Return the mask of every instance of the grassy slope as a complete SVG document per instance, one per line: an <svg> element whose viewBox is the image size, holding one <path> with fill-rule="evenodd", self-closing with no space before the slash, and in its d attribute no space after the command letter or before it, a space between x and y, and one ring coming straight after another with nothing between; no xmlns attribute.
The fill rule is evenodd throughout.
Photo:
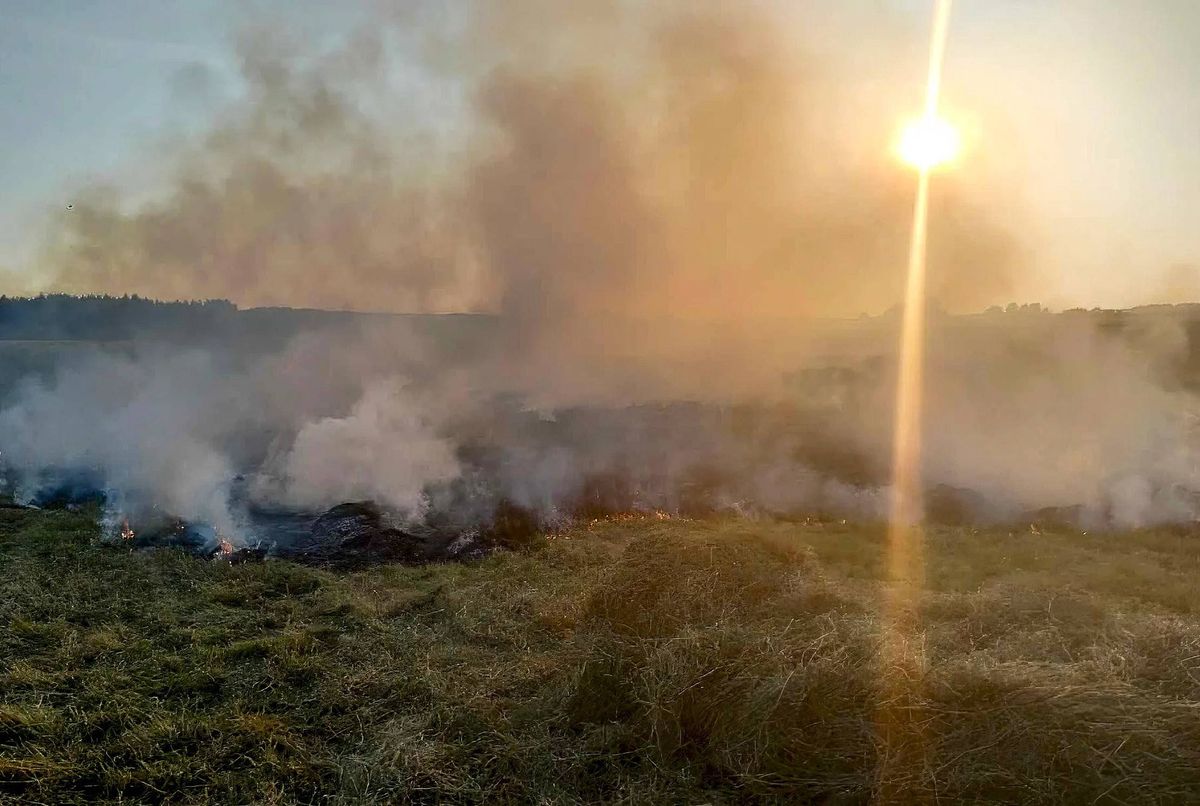
<svg viewBox="0 0 1200 806"><path fill-rule="evenodd" d="M232 567L167 552L133 554L95 546L93 522L83 514L0 511L0 799L61 803L109 800L257 802L365 801L470 802L722 802L752 800L859 802L872 796L881 751L874 726L880 687L877 658L882 533L872 527L737 522L626 522L583 526L529 554L509 554L470 567L385 568L341 576L278 562ZM908 791L949 800L1180 802L1200 800L1200 554L1198 540L1159 532L1107 537L938 531L928 539L929 589L921 608L928 665L917 706L926 763L909 771Z"/></svg>

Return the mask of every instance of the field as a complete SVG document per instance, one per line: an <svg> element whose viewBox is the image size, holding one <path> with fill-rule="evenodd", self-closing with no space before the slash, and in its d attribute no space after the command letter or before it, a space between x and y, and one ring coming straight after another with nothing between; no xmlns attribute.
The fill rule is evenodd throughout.
<svg viewBox="0 0 1200 806"><path fill-rule="evenodd" d="M925 665L899 692L880 654L885 534L878 526L807 522L638 520L584 524L532 546L469 566L386 567L342 575L279 562L233 566L168 551L133 553L96 544L94 514L0 510L0 801L31 803L155 802L300 803L414 802L671 803L788 802L940 801L1182 803L1200 800L1200 537L1166 531L1112 535L935 529L927 536L927 580L914 639ZM880 714L900 709L910 716L899 730L886 731Z"/></svg>

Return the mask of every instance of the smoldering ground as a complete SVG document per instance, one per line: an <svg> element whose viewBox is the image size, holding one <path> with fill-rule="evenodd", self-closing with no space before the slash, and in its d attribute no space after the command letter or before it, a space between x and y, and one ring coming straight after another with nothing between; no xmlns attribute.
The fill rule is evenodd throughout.
<svg viewBox="0 0 1200 806"><path fill-rule="evenodd" d="M660 512L701 516L721 513L882 518L887 495L896 317L804 326L812 353L803 364L776 364L776 382L746 392L714 382L689 396L630 395L554 405L503 376L509 357L498 319L476 333L474 349L448 352L407 323L386 321L342 330L304 333L281 350L254 355L213 345L203 349L149 343L66 362L49 378L27 381L0 410L4 462L18 497L28 499L84 471L107 493L114 526L123 513L153 507L247 543L273 540L247 514L253 509L317 514L345 501L374 500L401 522L477 531L514 507L543 527L568 519L628 512ZM1009 314L937 318L932 330L925 472L931 490L931 516L981 523L1053 520L1087 528L1193 522L1197 516L1194 422L1198 411L1185 361L1190 352L1180 312L1126 313L1120 330L1101 329L1091 314ZM630 367L652 379L657 363Z"/></svg>
<svg viewBox="0 0 1200 806"><path fill-rule="evenodd" d="M150 201L135 202L115 188L92 187L51 227L42 263L48 284L67 290L359 310L488 311L497 316L468 346L389 325L301 335L281 350L244 344L185 349L148 345L71 364L15 393L0 416L0 450L19 490L36 486L49 473L80 466L96 472L119 501L145 501L238 534L244 500L315 511L346 500L374 499L412 520L486 521L502 505L522 506L547 521L596 508L882 514L890 442L895 318L837 319L887 309L900 295L911 204L911 179L883 154L891 122L871 82L848 86L841 66L817 45L834 23L775 4L552 2L416 4L380 11L345 45L323 52L259 30L238 39L243 92L214 113L210 129L175 144L162 167L167 186ZM1056 507L1083 523L1134 525L1195 518L1190 392L1165 371L1190 350L1185 323L1166 316L1152 338L1107 331L1088 318L1039 316L998 321L942 319L932 324L926 479L957 491L971 517L1002 520ZM939 181L931 270L933 293L950 310L975 310L1006 297L1022 272L1021 210L987 203L1009 195L993 176L965 171ZM876 45L904 62L900 36ZM785 12L807 20L805 28L780 24Z"/></svg>

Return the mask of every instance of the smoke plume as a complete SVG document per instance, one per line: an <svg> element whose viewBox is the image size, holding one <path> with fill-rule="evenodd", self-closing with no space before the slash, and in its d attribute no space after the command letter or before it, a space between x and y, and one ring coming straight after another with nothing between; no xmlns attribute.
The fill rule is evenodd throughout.
<svg viewBox="0 0 1200 806"><path fill-rule="evenodd" d="M257 30L236 42L243 92L214 114L210 129L178 142L162 169L170 182L149 200L94 186L54 226L42 260L53 287L76 292L229 299L240 305L419 312L474 311L494 314L482 329L423 333L393 321L298 335L282 347L217 339L203 350L140 346L81 359L11 394L0 414L3 461L27 488L52 470L87 467L120 495L154 502L176 514L236 531L237 497L313 511L349 499L372 499L416 519L445 506L483 514L509 502L550 518L594 508L809 511L876 518L884 511L891 422L896 315L879 316L899 300L911 212L912 180L885 153L893 122L877 87L819 45L845 32L803 4L520 0L506 3L408 4L378 14L345 44L325 52ZM1014 520L1038 509L1077 507L1076 522L1135 526L1195 518L1199 481L1189 459L1194 398L1165 368L1185 363L1189 340L1179 321L1113 332L1091 318L1028 313L936 318L932 326L925 469L929 483L959 490L973 518ZM995 210L993 179L966 171L938 179L930 285L941 309L965 312L1003 301L1022 265L1020 210Z"/></svg>

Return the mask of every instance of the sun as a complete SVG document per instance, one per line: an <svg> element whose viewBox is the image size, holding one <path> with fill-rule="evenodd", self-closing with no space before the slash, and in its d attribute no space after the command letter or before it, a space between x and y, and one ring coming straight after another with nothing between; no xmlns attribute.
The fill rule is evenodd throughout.
<svg viewBox="0 0 1200 806"><path fill-rule="evenodd" d="M907 164L919 170L931 170L954 160L960 153L962 146L962 139L958 130L949 122L939 116L927 116L911 120L902 130L896 149L898 156Z"/></svg>

